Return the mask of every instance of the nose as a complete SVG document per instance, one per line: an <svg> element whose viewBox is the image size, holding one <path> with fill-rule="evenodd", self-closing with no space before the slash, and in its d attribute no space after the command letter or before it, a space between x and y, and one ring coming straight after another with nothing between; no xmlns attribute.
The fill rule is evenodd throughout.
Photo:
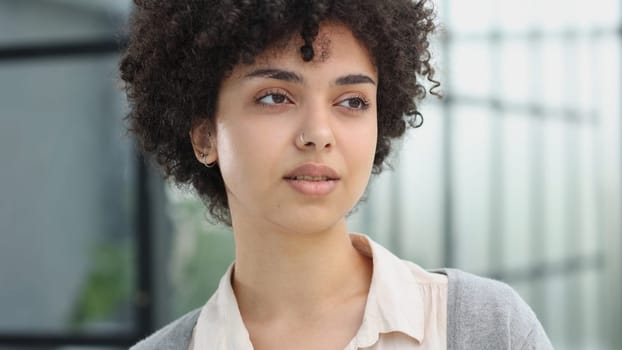
<svg viewBox="0 0 622 350"><path fill-rule="evenodd" d="M307 113L295 141L298 148L302 150L314 150L318 151L329 148L334 147L335 140L330 118L331 118L330 111L325 111L315 108L308 113Z"/></svg>

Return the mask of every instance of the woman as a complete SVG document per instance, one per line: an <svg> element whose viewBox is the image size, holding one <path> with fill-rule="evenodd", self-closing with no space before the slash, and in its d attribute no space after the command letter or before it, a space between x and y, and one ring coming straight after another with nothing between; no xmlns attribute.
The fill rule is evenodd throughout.
<svg viewBox="0 0 622 350"><path fill-rule="evenodd" d="M434 29L433 10L428 1L390 0L300 1L213 1L203 0L139 1L133 19L129 46L121 64L122 77L126 83L131 110L128 118L145 151L154 155L167 174L180 184L190 183L207 205L213 217L233 227L236 259L220 282L219 288L206 304L134 346L138 349L550 349L550 344L534 314L508 286L453 270L427 272L411 262L404 262L363 235L349 234L345 218L363 194L372 172L380 172L393 140L403 134L407 125L417 124L417 104L427 92L420 80L425 78L437 86L429 60L429 36Z"/></svg>

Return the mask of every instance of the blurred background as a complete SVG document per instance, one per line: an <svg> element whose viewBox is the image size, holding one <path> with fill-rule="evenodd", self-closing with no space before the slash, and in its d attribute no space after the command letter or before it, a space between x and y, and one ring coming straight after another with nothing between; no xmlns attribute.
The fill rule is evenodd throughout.
<svg viewBox="0 0 622 350"><path fill-rule="evenodd" d="M408 132L391 161L393 169L372 180L366 200L349 219L352 231L366 233L400 256L427 268L450 266L507 281L534 308L557 349L622 349L622 155L621 148L622 118L622 0L567 1L555 0L437 0L440 30L434 44L435 61L445 99L429 98L423 106L424 127ZM157 170L137 155L122 120L127 110L116 66L126 37L125 24L132 7L130 0L0 0L0 349L124 349L152 331L206 302L233 257L232 237L227 228L208 224L203 206L189 193L162 181Z"/></svg>

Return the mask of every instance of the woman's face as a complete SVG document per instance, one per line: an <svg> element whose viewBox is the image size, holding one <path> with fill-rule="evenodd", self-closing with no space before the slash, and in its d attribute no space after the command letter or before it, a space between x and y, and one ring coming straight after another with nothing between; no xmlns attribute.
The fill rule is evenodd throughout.
<svg viewBox="0 0 622 350"><path fill-rule="evenodd" d="M315 232L330 229L342 221L361 196L368 182L373 162L377 137L377 72L367 51L353 36L350 30L343 25L327 24L322 26L314 44L315 56L313 62L304 62L300 54L301 40L297 34L284 48L269 50L258 56L254 64L236 66L229 77L222 82L216 111L215 152L225 184L234 227L242 220L251 225L267 225L285 232Z"/></svg>

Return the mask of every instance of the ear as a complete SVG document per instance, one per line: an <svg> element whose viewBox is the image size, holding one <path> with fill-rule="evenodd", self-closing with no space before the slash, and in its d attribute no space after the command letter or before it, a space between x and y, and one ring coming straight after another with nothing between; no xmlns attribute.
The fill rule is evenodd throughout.
<svg viewBox="0 0 622 350"><path fill-rule="evenodd" d="M206 165L216 162L218 158L216 146L214 129L212 126L210 121L206 119L201 119L199 120L193 121L191 129L189 133L190 140L196 157L199 162Z"/></svg>

